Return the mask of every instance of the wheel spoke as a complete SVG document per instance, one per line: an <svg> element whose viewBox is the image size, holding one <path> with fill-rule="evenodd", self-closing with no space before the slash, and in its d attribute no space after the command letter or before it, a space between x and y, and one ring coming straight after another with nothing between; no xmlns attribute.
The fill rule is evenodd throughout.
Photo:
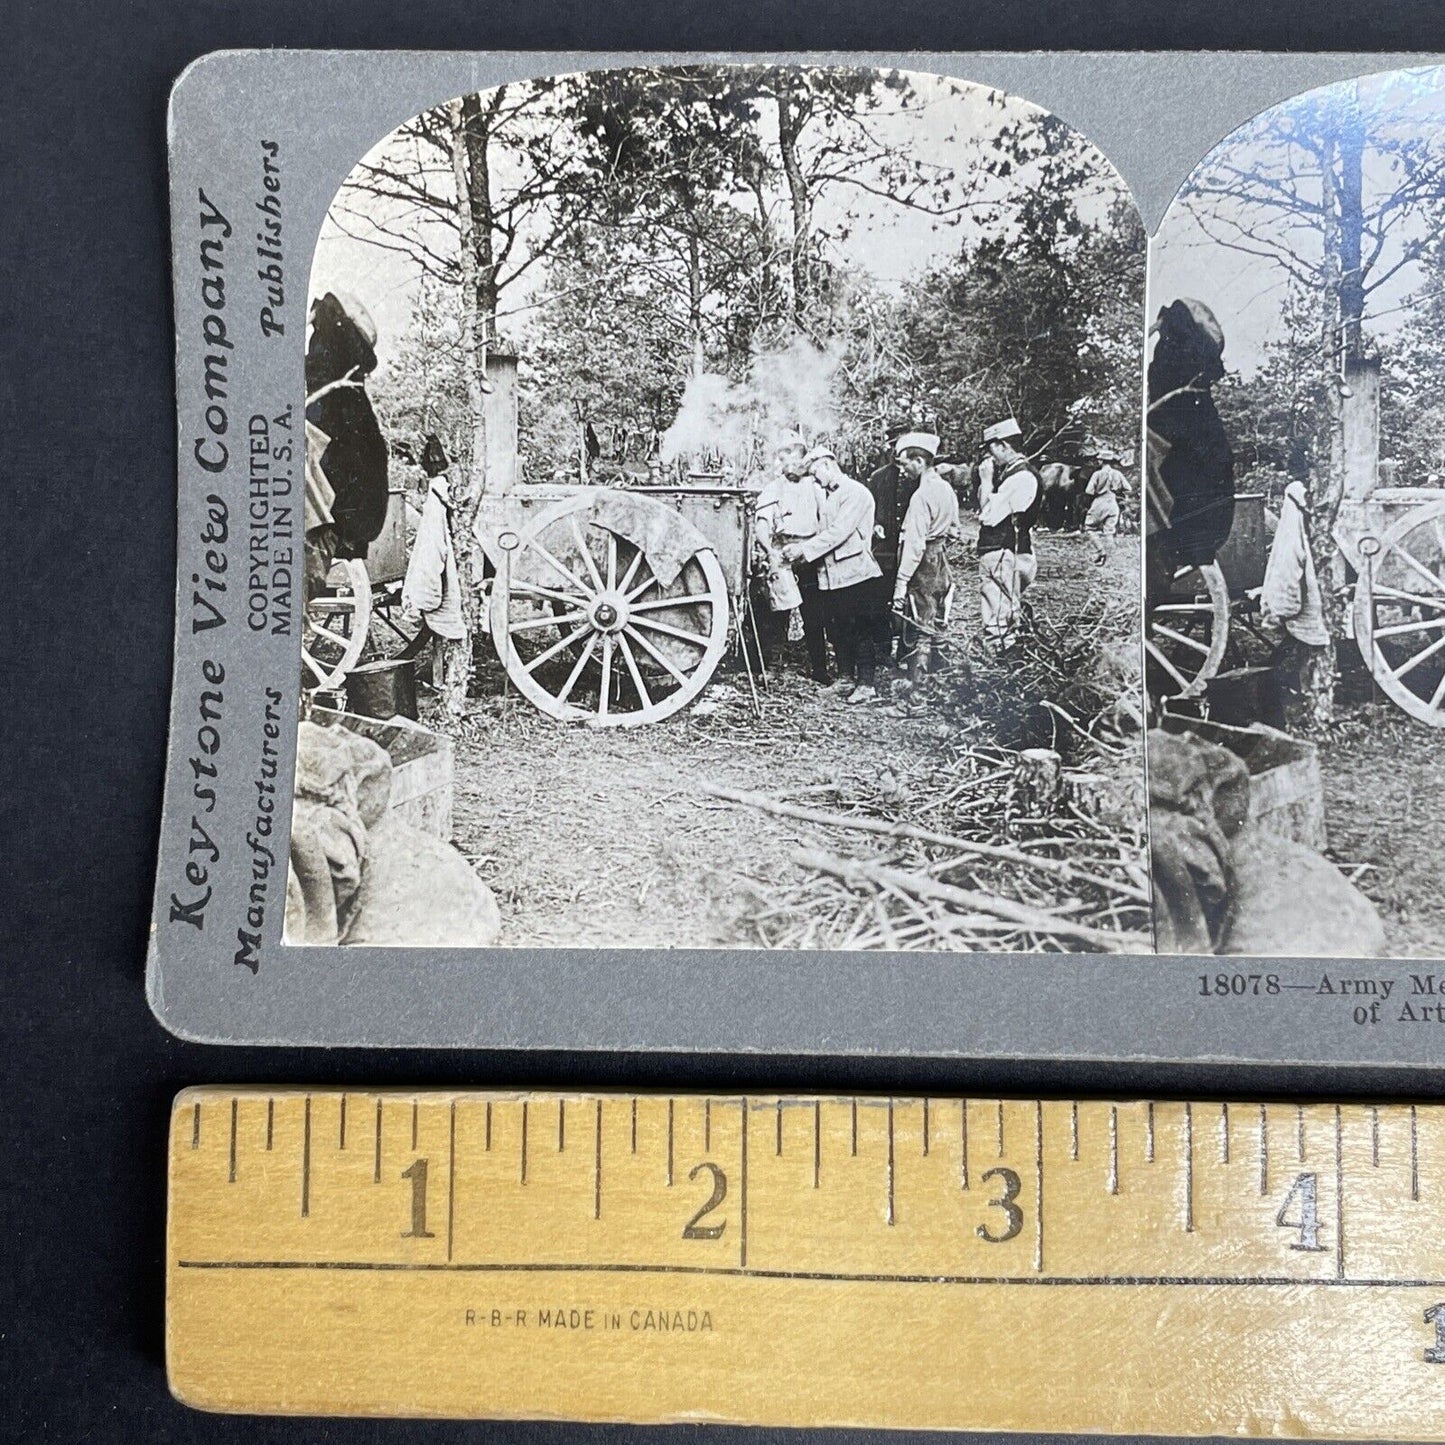
<svg viewBox="0 0 1445 1445"><path fill-rule="evenodd" d="M630 592L626 593L625 600L630 604L643 595L652 587L659 585L657 577L649 572L648 577ZM639 560L641 555L639 552Z"/></svg>
<svg viewBox="0 0 1445 1445"><path fill-rule="evenodd" d="M1373 627L1372 631L1375 638L1387 637L1445 628L1445 615L1422 621L1414 621Z"/></svg>
<svg viewBox="0 0 1445 1445"><path fill-rule="evenodd" d="M637 548L631 561L617 588L621 592L626 595L643 561L643 554L640 548Z"/></svg>
<svg viewBox="0 0 1445 1445"><path fill-rule="evenodd" d="M617 565L618 557L617 540L615 534L609 531L606 534L607 561L607 590L612 590L616 587Z"/></svg>
<svg viewBox="0 0 1445 1445"><path fill-rule="evenodd" d="M577 659L572 670L557 697L558 704L565 703L570 695L587 663L590 659L598 641L598 636L595 632L588 640L582 652Z"/></svg>
<svg viewBox="0 0 1445 1445"><path fill-rule="evenodd" d="M1189 603L1161 604L1156 606L1151 610L1155 613L1181 614L1196 615L1203 614L1208 615L1213 613L1213 606L1207 602Z"/></svg>
<svg viewBox="0 0 1445 1445"><path fill-rule="evenodd" d="M569 526L580 555L595 590L599 592L605 588L593 558L587 541L576 513L569 516Z"/></svg>
<svg viewBox="0 0 1445 1445"><path fill-rule="evenodd" d="M1400 667L1391 670L1392 676L1398 680L1418 667L1435 654L1445 648L1445 636L1442 636L1403 663Z"/></svg>
<svg viewBox="0 0 1445 1445"><path fill-rule="evenodd" d="M1154 643L1146 638L1145 643L1146 650L1163 669L1187 692L1191 685L1170 660Z"/></svg>
<svg viewBox="0 0 1445 1445"><path fill-rule="evenodd" d="M591 631L590 623L582 625L556 643L523 664L525 671L530 674L547 661L583 637L583 635Z"/></svg>
<svg viewBox="0 0 1445 1445"><path fill-rule="evenodd" d="M659 651L643 636L628 625L623 631L654 660L662 666L681 685L687 685L688 677Z"/></svg>
<svg viewBox="0 0 1445 1445"><path fill-rule="evenodd" d="M653 701L644 683L634 655L625 636L618 636L617 641L641 705L642 709L651 709Z"/></svg>
<svg viewBox="0 0 1445 1445"><path fill-rule="evenodd" d="M709 638L705 635L679 628L644 617L633 617L632 626L640 627L678 639L703 648L707 646Z"/></svg>
<svg viewBox="0 0 1445 1445"><path fill-rule="evenodd" d="M572 607L576 607L587 600L590 594L584 593L568 593L531 583L515 582L510 585L509 591L515 595L536 597L564 603Z"/></svg>
<svg viewBox="0 0 1445 1445"><path fill-rule="evenodd" d="M531 618L516 622L508 621L508 632L514 634L549 627L559 627L580 621L588 615L582 611L572 611L567 613Z"/></svg>
<svg viewBox="0 0 1445 1445"><path fill-rule="evenodd" d="M325 638L340 647L343 651L349 647L351 642L351 637L334 632L327 628L313 622L311 631L317 636Z"/></svg>
<svg viewBox="0 0 1445 1445"><path fill-rule="evenodd" d="M628 609L630 613L665 611L671 609L685 608L704 603L710 607L715 605L713 596L706 594L695 596L682 596L662 599L630 605Z"/></svg>
<svg viewBox="0 0 1445 1445"><path fill-rule="evenodd" d="M1425 566L1422 562L1405 549L1397 544L1392 549L1393 554L1428 583L1433 590L1439 593L1445 593L1445 583Z"/></svg>
<svg viewBox="0 0 1445 1445"><path fill-rule="evenodd" d="M1371 594L1374 598L1400 602L1445 612L1445 599L1429 597L1400 590L1378 583L1372 583Z"/></svg>
<svg viewBox="0 0 1445 1445"><path fill-rule="evenodd" d="M315 676L318 684L324 684L330 678L331 670L323 667L303 648L302 655L303 661Z"/></svg>
<svg viewBox="0 0 1445 1445"><path fill-rule="evenodd" d="M611 634L604 634L602 639L601 670L598 715L599 719L608 717L613 655L615 646L614 640ZM609 579L615 574L615 550L609 558Z"/></svg>
<svg viewBox="0 0 1445 1445"><path fill-rule="evenodd" d="M1211 651L1210 646L1173 629L1156 622L1153 628L1154 634L1166 637L1207 657Z"/></svg>
<svg viewBox="0 0 1445 1445"><path fill-rule="evenodd" d="M567 579L577 590L578 595L584 599L592 597L592 589L559 561L540 541L534 538L527 545L559 574ZM575 597L566 600L576 601Z"/></svg>

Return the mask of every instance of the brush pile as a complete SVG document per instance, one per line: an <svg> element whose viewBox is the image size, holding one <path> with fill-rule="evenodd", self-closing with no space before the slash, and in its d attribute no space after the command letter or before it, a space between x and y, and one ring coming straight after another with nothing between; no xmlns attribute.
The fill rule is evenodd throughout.
<svg viewBox="0 0 1445 1445"><path fill-rule="evenodd" d="M1034 625L1010 656L1000 661L982 648L947 647L942 668L909 694L904 711L948 730L912 768L769 795L708 785L702 791L726 803L792 819L800 825L796 881L773 884L749 880L757 942L774 948L987 951L1148 952L1151 948L1136 650L1117 640L1119 619L1102 606L1072 620L1068 634Z"/></svg>

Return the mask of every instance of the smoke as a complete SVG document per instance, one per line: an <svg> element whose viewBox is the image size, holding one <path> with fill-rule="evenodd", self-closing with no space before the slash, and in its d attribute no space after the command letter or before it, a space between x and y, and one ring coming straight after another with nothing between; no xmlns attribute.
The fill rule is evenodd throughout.
<svg viewBox="0 0 1445 1445"><path fill-rule="evenodd" d="M679 458L714 456L744 469L788 434L799 433L810 442L831 434L837 425L842 347L818 348L805 337L795 337L785 345L756 352L742 382L709 372L689 379L677 416L660 441L661 460L667 464Z"/></svg>

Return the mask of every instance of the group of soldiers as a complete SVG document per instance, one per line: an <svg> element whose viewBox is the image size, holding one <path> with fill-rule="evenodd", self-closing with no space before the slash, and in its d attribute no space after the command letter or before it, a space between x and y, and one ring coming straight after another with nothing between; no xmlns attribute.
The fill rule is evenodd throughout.
<svg viewBox="0 0 1445 1445"><path fill-rule="evenodd" d="M959 532L959 502L955 488L938 464L940 437L931 432L898 425L888 433L892 459L861 482L844 474L832 449L789 436L776 451L776 473L762 486L756 505L755 544L763 595L756 610L765 661L777 664L790 632L800 628L813 680L855 705L879 700L878 668L894 660L907 675L895 689L895 705L907 707L906 696L940 660L934 643L946 625L954 593L946 546ZM997 653L1005 653L1019 644L1025 592L1038 574L1032 536L1044 494L1038 472L1018 448L1022 429L1011 416L984 428L981 438L978 553L982 637Z"/></svg>

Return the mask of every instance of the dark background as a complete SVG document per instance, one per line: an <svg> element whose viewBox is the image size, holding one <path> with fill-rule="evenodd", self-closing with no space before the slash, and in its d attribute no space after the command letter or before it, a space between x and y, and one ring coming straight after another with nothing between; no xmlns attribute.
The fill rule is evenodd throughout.
<svg viewBox="0 0 1445 1445"><path fill-rule="evenodd" d="M162 1365L164 1145L170 1099L181 1086L203 1082L530 1085L881 1091L1435 1098L1445 1092L1445 1075L871 1060L224 1049L182 1043L161 1031L143 999L143 972L169 694L174 562L175 456L165 157L165 107L169 84L191 59L214 48L1143 49L1445 50L1445 7L1428 0L1375 0L1368 8L1333 0L1123 0L966 3L931 0L789 0L692 6L676 0L511 4L473 0L188 0L11 0L0 8L0 525L8 600L3 773L5 867L0 868L0 1028L0 1201L0 1439L20 1441L453 1441L485 1434L509 1445L695 1437L700 1431L237 1419L194 1414L169 1399ZM755 1442L762 1432L712 1430L708 1441Z"/></svg>

